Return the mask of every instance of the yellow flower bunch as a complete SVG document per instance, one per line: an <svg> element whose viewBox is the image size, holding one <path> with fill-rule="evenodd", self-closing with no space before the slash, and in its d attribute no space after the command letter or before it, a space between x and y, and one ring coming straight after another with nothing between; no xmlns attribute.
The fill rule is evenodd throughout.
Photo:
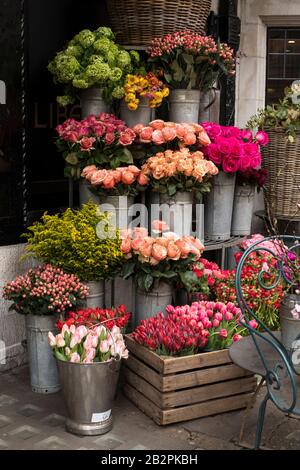
<svg viewBox="0 0 300 470"><path fill-rule="evenodd" d="M126 81L124 87L125 97L125 101L129 109L133 111L137 109L140 103L140 99L145 97L148 102L149 108L155 108L160 106L164 98L166 98L169 94L169 90L168 86L161 81L150 71L146 76L138 75L127 75Z"/></svg>

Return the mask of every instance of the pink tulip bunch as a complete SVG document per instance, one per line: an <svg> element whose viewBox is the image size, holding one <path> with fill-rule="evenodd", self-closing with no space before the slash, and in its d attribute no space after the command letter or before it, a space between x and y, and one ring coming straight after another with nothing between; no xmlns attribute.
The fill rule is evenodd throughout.
<svg viewBox="0 0 300 470"><path fill-rule="evenodd" d="M128 195L135 196L140 191L145 190L150 180L146 175L142 173L140 169L134 165L130 165L126 167L119 167L113 170L99 169L94 165L89 165L82 170L81 177L85 178L94 190L100 195L115 195L119 196L124 195Z"/></svg>
<svg viewBox="0 0 300 470"><path fill-rule="evenodd" d="M65 175L73 177L79 177L83 168L89 164L95 164L107 169L119 167L121 163L127 164L132 162L132 156L127 147L131 145L137 136L132 129L126 127L125 122L116 118L114 115L103 113L98 116L91 115L80 121L73 119L69 119L55 128L58 134L56 142L57 147L64 157L66 164Z"/></svg>
<svg viewBox="0 0 300 470"><path fill-rule="evenodd" d="M226 304L221 302L199 301L185 306L179 307L167 306L166 311L166 316L159 312L156 316L143 320L135 330L132 335L137 342L156 352L157 354L178 356L194 354L207 350L219 350L229 347L232 343L240 340L246 329L241 318L241 311L234 304L230 302ZM257 324L253 319L251 323L252 328L257 328Z"/></svg>
<svg viewBox="0 0 300 470"><path fill-rule="evenodd" d="M133 127L136 137L138 143L150 144L158 146L175 144L180 147L189 146L205 146L210 144L210 140L206 132L202 126L198 124L176 123L172 122L168 122L158 119L151 122L146 126L142 124L138 124Z"/></svg>
<svg viewBox="0 0 300 470"><path fill-rule="evenodd" d="M124 342L123 336L119 327L115 326L110 330L103 324L100 323L92 327L87 327L84 325L75 326L74 324L70 325L64 324L60 333L54 336L52 332L48 332L48 340L54 355L57 359L74 363L78 363L89 364L97 362L107 362L115 359L128 358L128 351Z"/></svg>
<svg viewBox="0 0 300 470"><path fill-rule="evenodd" d="M261 156L260 147L268 144L268 136L265 132L259 131L254 136L250 130L242 130L234 126L223 126L209 122L205 122L201 124L207 132L212 142L209 146L203 148L203 152L207 158L218 166L222 170L227 173L246 172L259 169L262 161Z"/></svg>
<svg viewBox="0 0 300 470"><path fill-rule="evenodd" d="M65 313L75 308L88 294L88 287L81 283L78 277L72 274L65 273L62 269L47 264L30 270L26 274L19 276L13 281L7 283L4 288L3 293L4 298L13 302L10 309L22 314L29 314L44 315L58 313Z"/></svg>

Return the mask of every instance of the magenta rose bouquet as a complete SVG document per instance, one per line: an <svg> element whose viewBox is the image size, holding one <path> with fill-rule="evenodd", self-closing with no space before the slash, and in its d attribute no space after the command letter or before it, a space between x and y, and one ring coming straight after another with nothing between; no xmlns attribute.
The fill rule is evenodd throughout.
<svg viewBox="0 0 300 470"><path fill-rule="evenodd" d="M220 169L227 173L246 172L252 170L258 170L261 166L261 156L260 147L268 144L268 137L266 133L261 131L253 135L251 131L247 130L242 130L234 126L223 126L209 122L202 123L211 141L211 144L203 148L203 152L207 158L217 165Z"/></svg>
<svg viewBox="0 0 300 470"><path fill-rule="evenodd" d="M102 113L98 116L91 115L80 121L73 119L69 119L55 128L58 134L56 141L57 149L62 153L66 163L65 172L65 176L70 176L74 178L79 178L82 170L88 165L97 165L102 168L109 169L114 169L124 164L128 164L133 163L132 153L127 148L132 144L136 137L135 132L131 129L126 127L125 123L111 114Z"/></svg>

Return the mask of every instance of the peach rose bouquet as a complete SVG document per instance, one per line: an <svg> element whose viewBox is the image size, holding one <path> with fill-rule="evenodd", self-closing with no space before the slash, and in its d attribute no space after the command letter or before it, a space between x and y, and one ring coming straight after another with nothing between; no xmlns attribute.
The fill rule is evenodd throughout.
<svg viewBox="0 0 300 470"><path fill-rule="evenodd" d="M91 191L100 196L108 195L115 196L136 196L141 191L145 190L150 180L147 176L143 174L139 168L134 165L130 165L126 167L119 167L113 170L99 169L94 165L91 165L84 168L81 174L81 176L89 183Z"/></svg>
<svg viewBox="0 0 300 470"><path fill-rule="evenodd" d="M210 179L214 175L218 174L218 169L214 163L205 159L203 153L199 151L192 152L187 148L183 148L178 151L167 150L164 152L159 152L154 156L149 158L142 167L142 175L150 179L150 184L154 191L174 196L178 192L186 191L191 192L195 192L197 199L201 200L203 193L209 192L211 187Z"/></svg>
<svg viewBox="0 0 300 470"><path fill-rule="evenodd" d="M205 129L200 124L195 124L167 122L158 119L151 122L146 126L142 124L137 124L133 129L136 135L136 142L153 146L165 148L165 147L175 149L193 146L196 151L199 147L208 146L211 142Z"/></svg>
<svg viewBox="0 0 300 470"><path fill-rule="evenodd" d="M204 247L200 240L191 236L179 237L174 232L167 232L158 237L150 237L146 228L139 227L132 230L124 230L121 235L122 241L121 246L121 250L127 260L123 266L123 277L126 279L131 276L135 276L136 282L141 289L148 291L152 288L156 279L162 279L174 283L181 282L189 292L198 280L196 275L193 271L193 266L195 261L199 260L204 250Z"/></svg>

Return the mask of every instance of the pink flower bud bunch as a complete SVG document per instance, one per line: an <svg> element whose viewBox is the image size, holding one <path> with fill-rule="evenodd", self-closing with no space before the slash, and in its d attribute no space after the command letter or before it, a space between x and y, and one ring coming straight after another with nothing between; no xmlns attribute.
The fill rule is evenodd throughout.
<svg viewBox="0 0 300 470"><path fill-rule="evenodd" d="M7 283L4 288L3 293L4 298L13 302L10 308L22 314L51 314L58 313L62 314L76 307L88 294L88 287L82 283L76 275L66 273L61 269L48 264L30 270L25 275L19 276L13 281Z"/></svg>
<svg viewBox="0 0 300 470"><path fill-rule="evenodd" d="M137 342L161 355L179 356L195 354L207 350L216 350L223 349L230 346L234 341L238 341L242 336L246 329L240 321L241 311L232 303L227 304L220 302L200 301L202 302L194 302L191 306L187 305L182 307L174 307L170 305L166 308L166 315L159 313L155 316L141 321L141 323L135 330L132 335Z"/></svg>
<svg viewBox="0 0 300 470"><path fill-rule="evenodd" d="M74 363L80 363L89 364L99 362L108 362L117 359L128 359L128 351L125 344L123 336L119 327L115 325L110 330L103 324L99 323L89 327L83 324L76 326L72 323L70 326L65 323L62 327L61 332L55 336L49 331L48 338L49 344L53 350L53 354L57 359Z"/></svg>

